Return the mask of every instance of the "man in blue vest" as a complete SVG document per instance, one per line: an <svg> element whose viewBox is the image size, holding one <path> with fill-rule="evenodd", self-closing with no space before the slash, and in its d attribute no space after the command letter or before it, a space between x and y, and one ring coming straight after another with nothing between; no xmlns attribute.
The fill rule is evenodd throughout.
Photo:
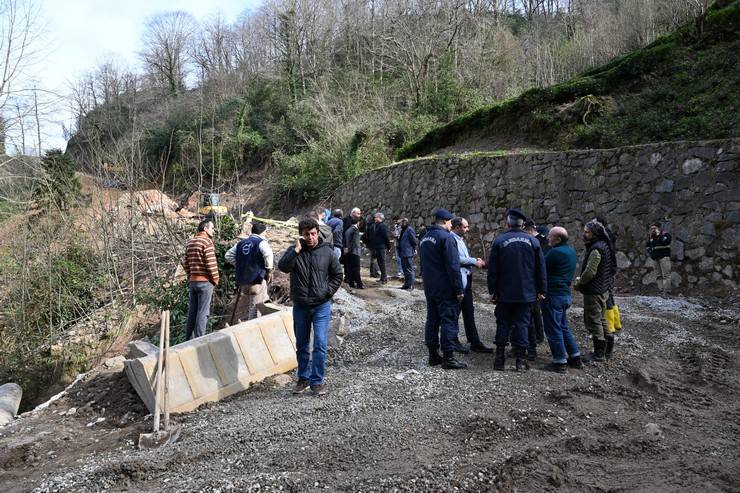
<svg viewBox="0 0 740 493"><path fill-rule="evenodd" d="M456 360L453 352L455 348L454 340L459 330L458 323L460 304L464 297L457 243L450 232L453 215L445 209L434 209L435 221L421 241L419 247L421 261L423 265L423 279L427 308L427 316L425 328L425 342L429 351L429 366L441 365L445 369L465 369L467 365ZM438 353L440 346L443 352L442 356Z"/></svg>
<svg viewBox="0 0 740 493"><path fill-rule="evenodd" d="M253 319L257 316L257 312L264 309L264 304L269 298L266 285L272 280L274 254L265 237L266 227L264 223L254 221L252 225L251 234L234 245L225 255L225 260L236 265L236 279L239 289L230 323L234 324L240 321Z"/></svg>
<svg viewBox="0 0 740 493"><path fill-rule="evenodd" d="M545 299L547 284L545 263L539 241L523 231L524 223L527 219L520 209L508 209L506 219L507 231L496 238L492 244L488 265L488 288L491 299L495 304L496 330L495 342L497 347L494 362L494 370L505 370L505 348L510 339L514 349L516 370L524 371L529 369L526 357L528 342L528 328L530 323L532 306L536 301Z"/></svg>

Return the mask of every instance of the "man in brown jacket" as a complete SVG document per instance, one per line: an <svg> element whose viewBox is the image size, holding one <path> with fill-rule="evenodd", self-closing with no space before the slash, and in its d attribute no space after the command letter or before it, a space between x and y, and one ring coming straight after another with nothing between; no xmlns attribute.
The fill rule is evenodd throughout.
<svg viewBox="0 0 740 493"><path fill-rule="evenodd" d="M212 296L214 288L219 283L219 276L213 241L214 223L207 218L199 223L196 236L188 240L183 265L189 280L189 302L186 335L187 340L205 335Z"/></svg>

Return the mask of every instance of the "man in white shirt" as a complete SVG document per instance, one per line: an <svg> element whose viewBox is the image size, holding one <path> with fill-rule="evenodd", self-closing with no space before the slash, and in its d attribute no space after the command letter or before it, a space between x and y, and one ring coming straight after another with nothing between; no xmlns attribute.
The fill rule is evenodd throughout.
<svg viewBox="0 0 740 493"><path fill-rule="evenodd" d="M472 267L483 268L485 263L482 259L470 257L469 252L464 240L464 237L469 230L469 225L467 219L460 217L456 217L452 219L452 228L451 232L457 244L460 260L462 280L464 296L461 306L466 337L470 345L470 350L463 346L458 339L455 340L457 347L456 352L467 353L470 351L481 353L493 353L492 348L485 346L481 341L475 324L472 285Z"/></svg>
<svg viewBox="0 0 740 493"><path fill-rule="evenodd" d="M251 234L229 249L225 255L225 261L236 265L236 278L239 290L230 322L232 324L256 318L258 310L264 311L264 303L269 299L267 284L271 281L274 264L274 254L265 236L266 230L265 224L260 222L253 222Z"/></svg>

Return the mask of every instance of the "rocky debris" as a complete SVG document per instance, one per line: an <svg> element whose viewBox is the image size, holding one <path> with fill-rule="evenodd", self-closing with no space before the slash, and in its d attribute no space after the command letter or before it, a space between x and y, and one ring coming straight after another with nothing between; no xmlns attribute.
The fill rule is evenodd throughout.
<svg viewBox="0 0 740 493"><path fill-rule="evenodd" d="M109 358L104 361L103 365L106 369L113 370L122 370L124 365L125 357L121 355L115 357Z"/></svg>
<svg viewBox="0 0 740 493"><path fill-rule="evenodd" d="M294 379L288 374L277 374L279 375L274 375L266 378L265 381L266 384L271 385L275 387L285 387L290 385L294 383Z"/></svg>
<svg viewBox="0 0 740 493"><path fill-rule="evenodd" d="M33 468L16 458L5 474L13 474L19 489L43 491L84 491L158 488L176 491L266 491L340 490L363 491L478 491L624 489L732 489L739 454L735 446L740 432L726 422L737 411L738 363L729 354L711 356L706 346L692 353L693 341L665 343L680 323L692 338L723 337L729 352L739 349L733 326L713 321L737 319L737 309L729 302L714 310L697 309L698 319L685 318L683 304L675 312L660 309L662 301L617 297L626 325L612 360L561 376L539 370L549 358L546 344L539 347L542 353L528 373L492 372L490 355L472 354L459 356L471 366L463 372L450 372L427 366L423 341L424 299L421 293L407 293L388 287L338 294L334 317L346 316L344 343L330 348L326 378L330 393L322 399L292 395L291 375L276 375L228 399L175 418L184 431L180 442L155 453L135 450L131 437L152 423L145 420L146 411L133 412L124 392L112 375L92 377L58 407L66 413L53 418L78 428L68 441L32 446ZM484 341L490 344L494 329L494 306L484 302L483 282L475 280L477 324ZM579 305L569 311L571 327L582 348L589 348ZM106 448L77 452L78 447L99 440ZM0 457L8 441L0 435ZM301 454L302 464L295 466L296 453ZM79 409L67 417L69 405ZM709 381L711 373L724 376ZM700 307L701 300L686 300ZM715 453L707 460L707 447ZM613 473L630 469L630 475ZM689 415L693 426L684 426ZM104 417L88 429L86 425Z"/></svg>
<svg viewBox="0 0 740 493"><path fill-rule="evenodd" d="M645 432L649 435L658 438L662 438L663 436L663 432L662 430L657 424L653 423L649 423L645 425Z"/></svg>
<svg viewBox="0 0 740 493"><path fill-rule="evenodd" d="M143 340L138 340L129 342L127 347L128 349L128 358L131 359L143 357L154 354L158 354L159 348L147 340Z"/></svg>
<svg viewBox="0 0 740 493"><path fill-rule="evenodd" d="M17 383L6 383L0 387L0 426L4 426L14 419L18 412L23 393L22 388Z"/></svg>

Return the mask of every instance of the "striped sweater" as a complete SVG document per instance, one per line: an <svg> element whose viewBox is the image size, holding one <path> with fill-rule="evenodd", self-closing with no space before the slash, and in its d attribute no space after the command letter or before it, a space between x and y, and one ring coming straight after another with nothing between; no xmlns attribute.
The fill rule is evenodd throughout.
<svg viewBox="0 0 740 493"><path fill-rule="evenodd" d="M184 268L188 275L190 282L202 282L207 281L211 282L216 286L219 281L219 276L213 241L209 237L207 233L203 232L199 232L194 238L189 239L186 245L185 257L183 263Z"/></svg>

